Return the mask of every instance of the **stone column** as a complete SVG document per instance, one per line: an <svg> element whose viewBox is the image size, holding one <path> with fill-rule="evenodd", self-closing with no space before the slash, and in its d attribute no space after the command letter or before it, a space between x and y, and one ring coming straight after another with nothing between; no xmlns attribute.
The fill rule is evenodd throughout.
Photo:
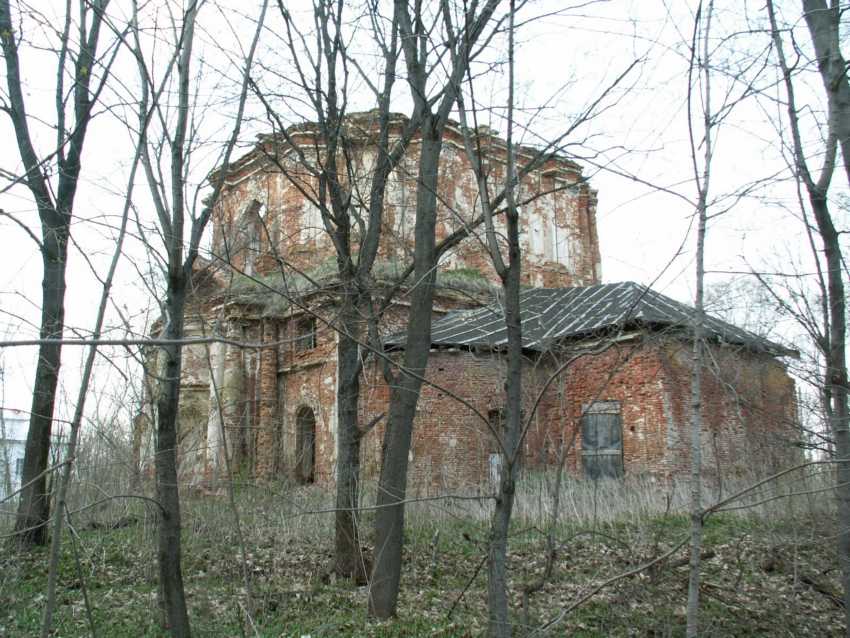
<svg viewBox="0 0 850 638"><path fill-rule="evenodd" d="M262 342L267 346L260 350L259 378L257 379L259 403L258 410L258 427L256 441L256 474L258 478L268 479L273 477L274 469L275 439L275 430L277 426L277 373L278 369L277 348L274 344L278 341L278 328L277 323L271 320L265 320L262 327Z"/></svg>
<svg viewBox="0 0 850 638"><path fill-rule="evenodd" d="M231 460L231 469L236 472L236 468L233 464L235 451L243 422L245 375L243 353L238 346L227 344L224 347L224 355L219 392L219 396L221 403L221 417L223 426L220 431L226 438L225 442L219 442L219 449L221 453L218 471L219 476L224 476L226 471L224 455L226 443L226 450ZM233 339L241 339L243 335L239 326L231 325L227 331L227 335Z"/></svg>
<svg viewBox="0 0 850 638"><path fill-rule="evenodd" d="M205 473L208 479L215 479L225 470L225 460L223 456L223 440L222 433L224 424L223 417L223 385L226 344L217 342L210 345L209 411L207 427L207 461L205 469Z"/></svg>

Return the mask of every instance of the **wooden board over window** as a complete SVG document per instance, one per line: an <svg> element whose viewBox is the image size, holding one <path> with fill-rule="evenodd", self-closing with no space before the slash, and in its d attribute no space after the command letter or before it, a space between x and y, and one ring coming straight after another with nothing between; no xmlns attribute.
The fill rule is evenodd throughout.
<svg viewBox="0 0 850 638"><path fill-rule="evenodd" d="M619 401L598 401L584 407L581 420L582 438L582 462L585 476L594 480L602 478L620 478L624 475L622 440L622 424Z"/></svg>

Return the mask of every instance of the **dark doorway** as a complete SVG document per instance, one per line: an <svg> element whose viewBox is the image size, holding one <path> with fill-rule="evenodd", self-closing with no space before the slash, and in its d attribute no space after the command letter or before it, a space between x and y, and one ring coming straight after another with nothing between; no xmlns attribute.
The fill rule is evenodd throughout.
<svg viewBox="0 0 850 638"><path fill-rule="evenodd" d="M295 472L296 480L302 484L314 483L315 479L315 454L316 422L314 412L310 407L305 406L298 409L296 420L296 461Z"/></svg>

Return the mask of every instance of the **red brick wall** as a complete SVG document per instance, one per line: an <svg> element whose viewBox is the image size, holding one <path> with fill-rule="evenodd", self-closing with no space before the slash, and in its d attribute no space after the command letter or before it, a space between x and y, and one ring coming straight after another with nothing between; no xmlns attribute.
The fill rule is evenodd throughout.
<svg viewBox="0 0 850 638"><path fill-rule="evenodd" d="M452 395L462 397L485 418L490 410L502 408L504 403L502 356L488 353L474 354L464 350L432 350L425 377L441 386L423 385L417 409L410 460L409 485L412 493L427 493L435 490L478 487L487 478L489 455L498 451L498 447L487 425L473 409L454 399ZM368 391L364 395L364 421L386 411L389 389L382 381L377 370L373 368L366 374ZM385 422L381 422L364 442L364 471L377 475Z"/></svg>
<svg viewBox="0 0 850 638"><path fill-rule="evenodd" d="M627 476L649 474L664 478L689 472L690 382L689 344L670 340L647 340L617 344L602 353L580 357L549 385L535 414L531 415L535 399L553 371L553 365L527 363L524 373L524 412L533 417L524 448L524 467L532 469L554 462L561 445L571 445L567 466L574 474L582 474L580 423L582 409L594 401L617 401L620 405L623 430L624 468ZM725 476L753 470L753 459L758 459L757 469L764 473L800 458L794 445L794 385L780 364L769 357L718 346L709 347L710 357L717 363L706 368L703 383L704 427L703 460L706 477L716 476L718 469ZM449 391L463 397L486 418L489 410L503 406L503 365L499 355L452 350L432 350L426 376L444 387L424 386L417 411L410 471L410 488L413 492L478 486L488 479L488 456L497 450L485 425L473 410L448 396ZM389 393L373 369L365 396L364 420L385 411ZM377 427L364 446L364 471L376 474L383 428Z"/></svg>
<svg viewBox="0 0 850 638"><path fill-rule="evenodd" d="M319 320L317 347L303 352L294 352L296 316L259 317L253 309L233 305L227 318L228 337L279 346L257 350L227 347L222 351L223 419L234 465L258 477L292 476L295 462L297 412L308 406L316 418L316 480L333 481L336 430L336 336ZM568 466L580 473L581 438L577 434L582 408L596 399L620 402L626 474L670 475L687 471L690 373L689 347L672 339L623 342L600 354L580 356L549 387L532 420L524 452L528 468L552 462L559 447L572 443ZM412 453L411 484L424 488L473 486L487 478L489 458L497 449L485 424L473 410L449 398L450 392L464 397L484 416L503 404L503 376L500 355L434 350L426 375L445 388L424 387L419 403ZM257 149L238 162L213 219L213 249L221 257L229 241L235 268L267 273L277 267L270 255L276 250L298 269L311 269L334 254L319 217L298 189ZM794 413L793 385L781 365L766 357L712 345L702 393L705 410L704 460L707 470L733 471L755 455L776 464L788 457L778 438L791 438ZM551 159L523 179L520 190L524 280L527 284L552 287L598 283L601 278L596 219L596 193L582 180L579 166L562 159ZM438 238L444 237L478 215L477 189L457 130L449 127L441 166ZM414 141L388 186L381 257L406 263L412 247L418 144ZM199 454L214 419L203 420L203 387L210 382L204 353L186 349L183 381L191 388L194 425L186 414L186 442ZM472 268L495 280L489 258L477 240L471 238L446 257L443 268ZM388 389L374 364L363 373L363 422L386 410ZM525 366L525 413L531 416L535 398L554 368L548 356ZM258 203L266 207L259 234L259 255L247 254L245 213ZM383 423L363 442L364 471L377 473ZM503 145L494 137L488 158L494 190L504 181ZM367 182L374 148L366 144L354 153L355 179ZM403 326L407 312L403 295L387 316L384 328L388 333ZM215 309L202 306L215 296L207 291L200 293L198 314L211 324ZM439 303L446 309L466 305L467 299L446 297ZM519 164L531 157L528 151L519 149ZM304 176L303 186L310 188L310 176ZM318 309L332 318L334 309ZM293 173L305 172L292 164Z"/></svg>
<svg viewBox="0 0 850 638"><path fill-rule="evenodd" d="M550 383L534 415L531 407L556 367L550 354L526 365L524 372L524 412L533 417L524 448L524 465L531 469L552 463L562 445L571 445L567 466L576 474L582 473L580 423L583 408L594 401L619 401L622 416L624 465L627 477L647 473L663 477L686 474L690 464L690 343L651 336L615 343L601 353L581 355ZM286 319L230 318L228 337L279 345L254 351L228 346L221 353L220 395L233 468L261 478L294 477L297 412L304 407L312 408L316 421L316 481L333 482L336 457L336 335L330 328L318 321L316 348L298 352L294 346L299 315ZM800 459L793 445L796 409L793 384L780 363L770 357L726 346L710 345L703 377L703 461L706 475L728 475L755 468L763 472ZM450 395L462 396L483 416L503 406L503 363L499 354L440 349L432 351L426 376L443 387L423 386L417 413L411 459L410 482L413 492L476 487L488 479L489 458L499 450L482 418ZM204 466L210 409L209 366L200 347L184 351L185 408L181 413L184 477L193 482ZM389 392L377 365L365 368L362 390L362 423L386 411ZM384 421L363 442L363 474L377 476ZM392 310L389 324L403 325L406 308L400 305ZM565 362L571 353L558 355ZM209 325L198 329L209 333Z"/></svg>
<svg viewBox="0 0 850 638"><path fill-rule="evenodd" d="M707 352L708 363L702 376L703 428L703 467L707 475L750 472L767 473L778 468L801 460L801 453L794 443L798 440L794 384L780 363L773 358L731 347L712 345ZM689 345L672 342L659 351L659 357L667 370L666 383L670 406L670 419L678 428L678 435L669 438L666 468L669 473L683 472L689 462L689 405L691 354Z"/></svg>
<svg viewBox="0 0 850 638"><path fill-rule="evenodd" d="M269 461L261 465L270 468L278 468L284 478L294 478L297 443L297 413L302 408L312 409L316 422L315 454L316 458L315 477L317 482L327 482L332 480L335 460L336 388L336 333L320 321L316 323L316 348L298 351L296 347L298 326L301 316L297 316L284 323L279 332L281 343L278 353L280 364L276 377L278 408L279 448L273 452L281 456L273 462ZM258 450L258 455L270 454L265 450ZM270 474L260 473L263 478L271 478Z"/></svg>
<svg viewBox="0 0 850 638"><path fill-rule="evenodd" d="M334 256L334 249L322 226L321 217L291 180L297 181L304 190L315 192L313 180L292 159L281 159L287 167L291 181L257 149L237 162L213 217L213 251L222 259L228 256L236 270L269 273L278 268L270 256L276 251L297 269L307 270ZM520 190L523 275L526 284L553 287L600 283L599 248L595 218L595 194L581 178L581 168L566 160L551 159L523 179ZM476 182L458 130L449 127L441 156L437 229L438 241L481 214ZM392 175L388 183L380 253L383 258L407 263L412 253L416 187L416 160L420 149L415 139L398 169ZM481 242L471 238L445 256L444 268L476 269L494 282L497 278ZM360 192L368 192L369 170L374 161L375 148L367 144L353 150L355 181L362 182ZM493 193L498 192L504 182L504 143L494 137L488 158ZM248 236L252 231L259 235L259 254L248 254ZM251 230L258 222L250 213L264 204L264 217L259 229ZM561 255L552 253L552 233L562 236ZM518 162L529 161L532 154L521 149ZM497 229L503 226L502 218L496 218Z"/></svg>
<svg viewBox="0 0 850 638"><path fill-rule="evenodd" d="M570 365L561 383L556 383L542 407L544 426L532 432L531 447L535 449L556 449L560 442L575 439L569 458L569 466L579 473L581 450L580 421L583 408L594 401L616 401L620 404L623 429L624 468L627 475L649 473L660 476L682 475L690 470L690 344L672 339L647 339L614 345L601 354L582 356ZM771 357L725 346L711 345L708 349L709 364L704 371L702 385L703 426L703 466L707 476L738 474L753 469L753 459L759 459L758 468L765 472L801 458L794 444L796 415L793 383L780 363Z"/></svg>

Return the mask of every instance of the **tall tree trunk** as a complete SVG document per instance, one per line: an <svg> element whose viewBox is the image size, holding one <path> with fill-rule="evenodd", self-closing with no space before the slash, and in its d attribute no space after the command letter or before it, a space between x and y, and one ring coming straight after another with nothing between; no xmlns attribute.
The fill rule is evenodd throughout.
<svg viewBox="0 0 850 638"><path fill-rule="evenodd" d="M42 620L42 636L45 638L50 635L56 603L56 589L59 573L59 555L64 517L67 509L66 500L77 450L87 396L89 392L94 365L98 353L97 346L91 346L87 354L70 428L65 456L56 497L56 513L53 520L53 524L48 569L48 588ZM130 172L128 187L123 209L119 231L110 265L103 283L101 297L92 333L92 340L100 339L115 272L122 255L137 166L140 159L141 147L139 142L136 147L136 151Z"/></svg>
<svg viewBox="0 0 850 638"><path fill-rule="evenodd" d="M161 592L167 626L175 637L187 637L191 634L184 592L181 563L181 517L177 469L178 441L178 416L181 386L182 350L181 345L169 345L162 348L165 361L157 399L157 408L155 452L155 472L157 499L162 507L158 527L158 561ZM178 340L183 338L183 333L186 283L181 276L172 276L169 285L166 303L168 322L163 334L163 339Z"/></svg>
<svg viewBox="0 0 850 638"><path fill-rule="evenodd" d="M81 157L91 116L92 98L90 87L93 66L96 61L100 30L108 0L97 0L89 5L81 5L79 50L73 51L70 37L71 15L66 13L56 72L56 111L57 149L45 160L38 157L31 137L22 84L17 35L13 24L8 0L1 0L0 5L0 41L5 61L8 106L3 109L10 115L15 132L16 145L26 172L25 184L33 195L41 224L41 252L43 268L40 338L60 341L63 337L67 254L73 208L81 166ZM61 343L42 343L39 348L22 477L22 486L15 528L19 542L24 545L44 544L47 539L46 525L49 515L49 497L47 486L47 473L55 399L61 362ZM73 98L74 120L70 127L66 126L66 102L69 95L64 83L69 72L74 81L70 94ZM56 181L55 191L51 191L48 174L55 169ZM109 72L109 65L103 65L104 78Z"/></svg>
<svg viewBox="0 0 850 638"><path fill-rule="evenodd" d="M315 114L315 140L322 151L315 158L312 153L297 154L297 160L319 189L303 188L303 178L289 171L286 164L278 162L278 169L296 185L303 196L320 211L324 228L334 245L340 286L337 309L339 313L337 356L337 444L335 538L333 572L365 583L366 567L361 556L357 519L361 434L358 415L362 364L360 345L364 315L370 313L370 276L379 248L386 186L390 173L403 156L406 146L416 130L416 116L412 118L390 145L390 98L395 81L399 46L397 19L393 17L386 32L373 20L372 27L385 65L380 86L370 80L366 83L376 96L377 108L365 118L347 115L349 73L356 65L347 64L348 54L340 44L349 39L343 28L356 23L342 17L347 4L340 0L313 0L313 13L317 35L314 50L308 55L314 75L302 74L298 85ZM360 196L355 191L357 162L352 162L352 149L363 142L357 138L377 133L375 162L371 174L368 202L368 221L353 209ZM303 51L304 35L281 3L287 44L297 60L297 51ZM284 138L293 146L301 148L302 142L291 138L281 118L261 96L269 114L278 125ZM352 236L352 226L361 231L355 240ZM365 130L358 130L360 118L365 122ZM359 245L355 255L352 251L352 242Z"/></svg>
<svg viewBox="0 0 850 638"><path fill-rule="evenodd" d="M830 425L839 462L836 469L836 491L838 503L838 554L843 588L846 634L850 637L850 414L848 410L848 379L846 353L846 308L840 240L830 215L825 184L816 185L807 179L808 193L823 244L827 267L827 292L829 311L829 344L826 356L826 385L831 401ZM815 50L819 70L828 101L828 132L837 138L847 179L850 185L850 84L847 73L847 65L840 48L841 10L838 2L831 2L829 7L824 0L803 0L804 15Z"/></svg>
<svg viewBox="0 0 850 638"><path fill-rule="evenodd" d="M375 561L369 599L369 613L379 618L395 616L402 563L404 512L408 464L416 408L431 346L431 326L437 261L436 224L438 176L443 132L457 97L460 84L474 55L473 48L501 0L488 0L479 7L476 3L464 9L460 30L456 31L452 23L458 18L445 1L439 4L446 30L444 46L449 48L451 59L447 79L433 99L428 97L430 71L427 65L432 33L426 30L419 3L414 3L415 16L412 20L406 0L395 0L394 5L416 118L421 117L415 228L414 232L413 289L411 293L404 357L404 368L414 374L400 372L391 389L388 419L384 437L383 460L379 482L375 526ZM435 63L445 68L445 58Z"/></svg>
<svg viewBox="0 0 850 638"><path fill-rule="evenodd" d="M713 14L713 0L709 0L705 9L701 2L695 17L688 76L687 105L691 159L698 196L696 206L697 226L695 280L696 289L692 330L690 454L691 469L690 482L690 508L691 530L686 627L687 638L696 638L699 631L701 556L703 537L702 480L702 376L704 353L704 285L705 271L704 260L713 149L713 129L715 125L711 99L711 75L709 39ZM696 90L693 84L697 84L701 98L701 130L695 135L693 109ZM703 151L702 166L700 167L697 150L701 147ZM696 83L691 82L695 66L699 69Z"/></svg>
<svg viewBox="0 0 850 638"><path fill-rule="evenodd" d="M352 577L359 585L366 582L366 571L361 555L357 515L360 468L360 431L358 427L358 409L360 389L360 358L359 345L355 338L359 333L355 303L356 293L350 279L345 284L340 299L341 306L340 315L342 330L339 334L337 348L337 371L338 381L337 398L338 444L335 526L335 545L334 570L339 576Z"/></svg>
<svg viewBox="0 0 850 638"><path fill-rule="evenodd" d="M487 239L494 265L502 280L507 344L507 357L505 382L506 406L506 421L504 431L492 433L501 438L502 453L505 459L491 523L488 563L488 605L489 613L488 634L493 638L510 638L512 632L509 614L507 571L508 537L515 495L515 487L521 458L522 408L522 337L520 307L521 252L519 240L519 221L515 195L516 166L513 139L515 53L515 1L510 0L508 39L508 87L505 194L507 205L505 212L508 260L506 264L501 254L492 219L493 205L488 201L485 205ZM479 182L483 184L486 198L486 177L479 174ZM480 168L480 160L473 163Z"/></svg>
<svg viewBox="0 0 850 638"><path fill-rule="evenodd" d="M520 256L518 222L515 211L507 216L507 232L509 244L510 261L504 281L505 301L504 301L508 348L505 386L506 390L506 426L502 437L505 460L491 524L488 570L489 635L495 638L508 638L511 634L507 589L507 553L508 537L515 495L515 487L521 460L521 448L520 437L522 430L521 392L522 388L522 336L520 318Z"/></svg>
<svg viewBox="0 0 850 638"><path fill-rule="evenodd" d="M826 356L826 383L831 394L832 408L830 423L838 462L836 470L836 492L838 507L837 549L843 589L846 633L850 638L850 414L848 410L848 378L846 358L846 313L845 288L843 280L842 259L839 235L834 226L828 208L826 193L810 193L810 200L823 243L827 267L827 278L830 324L829 346Z"/></svg>
<svg viewBox="0 0 850 638"><path fill-rule="evenodd" d="M184 231L187 208L185 199L188 152L195 140L187 139L192 129L190 82L194 33L199 5L192 2L185 11L178 40L173 51L177 64L175 121L159 149L166 148L171 152L167 159L157 156L157 161L168 162L169 181L166 187L156 175L163 172L159 164L155 167L147 148L142 156L149 187L160 224L160 233L167 257L165 270L166 284L162 336L168 343L161 346L160 352L164 360L162 368L156 403L155 475L157 496L161 509L157 528L161 602L164 608L165 620L172 635L182 638L191 635L183 585L181 562L181 517L177 468L178 454L178 434L184 330L186 300L202 236L229 173L230 158L239 135L248 89L250 69L263 26L267 3L263 0L252 43L246 57L235 123L224 149L220 173L212 182L213 191L198 214L192 215L187 240ZM135 33L136 56L143 85L141 112L147 113L147 85L151 81L137 29ZM157 93L152 107L159 108ZM133 21L138 30L138 20Z"/></svg>
<svg viewBox="0 0 850 638"><path fill-rule="evenodd" d="M47 474L55 399L61 362L61 344L43 343L39 348L33 394L29 429L27 435L19 506L15 528L18 540L24 545L42 545L46 543L48 534L47 522L49 518L50 496L47 492ZM69 226L61 225L46 233L42 253L43 272L42 289L42 305L40 338L61 340L63 335L66 282L65 277Z"/></svg>
<svg viewBox="0 0 850 638"><path fill-rule="evenodd" d="M375 524L375 560L369 596L369 613L378 618L391 618L396 612L401 570L404 523L404 501L406 493L408 457L412 439L413 424L421 385L421 379L402 372L391 390L388 419L384 439L381 471L379 480ZM412 292L404 360L404 367L420 377L424 375L431 344L431 326L436 265L435 236L437 203L436 199L440 151L442 147L441 127L435 126L434 118L428 117L423 127L419 164L419 177L415 226L414 277L416 285Z"/></svg>
<svg viewBox="0 0 850 638"><path fill-rule="evenodd" d="M803 0L803 7L816 52L819 68L827 95L829 110L828 128L825 135L820 174L816 179L809 168L802 141L792 71L787 62L772 0L768 0L767 7L773 40L787 95L787 107L796 175L805 186L823 246L827 269L826 289L821 291L827 300L828 344L822 349L825 361L824 396L828 398L827 414L838 461L836 469L836 493L838 509L837 550L843 589L846 635L850 638L850 414L848 410L848 381L845 339L847 321L840 238L832 219L828 203L828 192L836 161L836 146L839 142L850 182L850 149L845 145L850 129L850 94L847 87L846 70L835 66L842 59L839 48L839 18L838 3L833 2L828 10L822 0Z"/></svg>
<svg viewBox="0 0 850 638"><path fill-rule="evenodd" d="M690 452L691 458L690 499L691 532L688 589L687 622L687 638L697 637L698 633L699 595L703 528L702 493L702 397L703 341L703 301L705 225L706 221L705 202L701 201L698 213L696 296L695 313L693 332L691 384L691 431Z"/></svg>

